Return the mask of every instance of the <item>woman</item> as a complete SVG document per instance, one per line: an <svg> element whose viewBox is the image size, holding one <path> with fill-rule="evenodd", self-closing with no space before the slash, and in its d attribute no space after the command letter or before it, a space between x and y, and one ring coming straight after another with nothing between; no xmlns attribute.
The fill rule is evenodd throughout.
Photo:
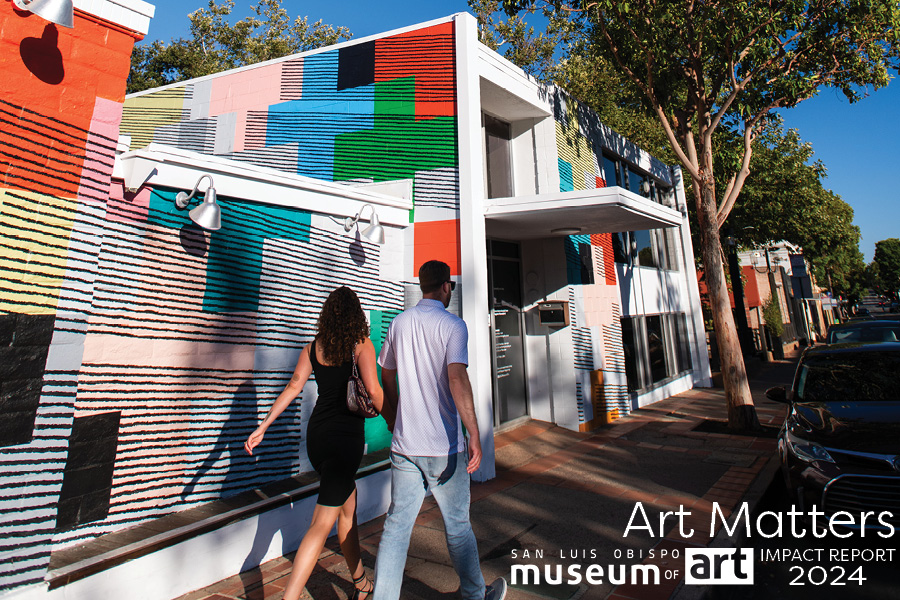
<svg viewBox="0 0 900 600"><path fill-rule="evenodd" d="M318 391L318 398L307 428L307 451L310 462L320 476L320 490L310 526L299 547L284 595L284 600L299 599L326 540L336 520L339 541L356 589L353 599L362 600L371 596L374 587L361 562L356 517L356 500L355 478L364 450L364 418L349 411L346 406L347 388L355 355L359 373L376 409L381 411L384 396L377 379L375 348L368 337L369 331L365 316L355 293L347 287L340 287L332 292L323 305L318 322L318 332L313 342L303 349L292 377L261 424L246 440L245 449L251 455L272 423L301 392L311 373L315 374Z"/></svg>

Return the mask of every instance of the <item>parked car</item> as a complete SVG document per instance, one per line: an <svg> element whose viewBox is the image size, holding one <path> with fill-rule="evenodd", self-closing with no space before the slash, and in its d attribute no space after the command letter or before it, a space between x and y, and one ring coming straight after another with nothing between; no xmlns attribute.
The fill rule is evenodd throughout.
<svg viewBox="0 0 900 600"><path fill-rule="evenodd" d="M866 307L858 307L855 311L855 316L868 316L871 314L869 309Z"/></svg>
<svg viewBox="0 0 900 600"><path fill-rule="evenodd" d="M891 342L900 341L900 320L873 319L869 320L852 320L846 323L832 325L827 330L825 343L829 344L849 342L864 343Z"/></svg>
<svg viewBox="0 0 900 600"><path fill-rule="evenodd" d="M887 524L895 530L900 529L900 343L838 344L807 349L801 357L792 386L771 388L765 393L770 400L790 403L790 410L780 431L778 446L784 478L793 501L801 511L809 511L814 504L828 516L842 510L858 516L861 511L890 512ZM886 530L874 518L865 524L866 528Z"/></svg>

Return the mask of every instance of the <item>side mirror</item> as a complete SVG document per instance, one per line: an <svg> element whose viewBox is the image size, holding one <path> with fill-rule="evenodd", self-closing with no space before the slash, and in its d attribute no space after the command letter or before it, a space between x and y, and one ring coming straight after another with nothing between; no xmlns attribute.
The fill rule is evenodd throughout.
<svg viewBox="0 0 900 600"><path fill-rule="evenodd" d="M765 393L766 397L770 400L781 403L789 403L788 392L784 386L778 386L767 389Z"/></svg>

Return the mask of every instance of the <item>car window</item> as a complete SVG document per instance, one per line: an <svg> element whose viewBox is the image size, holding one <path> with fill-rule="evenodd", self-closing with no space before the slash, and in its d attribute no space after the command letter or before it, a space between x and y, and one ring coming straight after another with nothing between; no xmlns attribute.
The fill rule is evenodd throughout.
<svg viewBox="0 0 900 600"><path fill-rule="evenodd" d="M900 401L900 354L867 352L858 354L840 354L814 357L802 365L797 381L796 397L799 402L874 401Z"/></svg>
<svg viewBox="0 0 900 600"><path fill-rule="evenodd" d="M839 329L833 329L828 332L828 344L861 342L866 343L891 342L900 341L900 326L896 325L888 325L874 324L870 322L856 327L847 327Z"/></svg>
<svg viewBox="0 0 900 600"><path fill-rule="evenodd" d="M856 342L860 341L860 330L856 329L844 329L842 330L835 330L831 332L831 336L828 343L833 343Z"/></svg>

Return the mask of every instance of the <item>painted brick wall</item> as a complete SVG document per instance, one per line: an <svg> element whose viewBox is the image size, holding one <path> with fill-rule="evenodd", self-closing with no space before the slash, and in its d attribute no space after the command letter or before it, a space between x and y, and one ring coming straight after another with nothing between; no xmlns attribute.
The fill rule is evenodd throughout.
<svg viewBox="0 0 900 600"><path fill-rule="evenodd" d="M315 397L314 381L271 430L256 457L248 457L240 447L289 378L301 347L312 339L320 303L333 288L346 283L356 290L371 321L373 342L379 350L388 323L404 306L404 284L413 280L420 256L445 258L459 273L459 202L453 23L298 57L123 99L133 38L79 16L74 30L59 30L4 3L0 9L4 78L0 79L0 212L0 358L0 411L0 592L43 580L51 550L310 469L302 439ZM408 231L390 230L385 248L349 238L324 214L260 205L222 196L223 229L213 234L196 229L172 203L176 190L147 187L128 195L111 175L120 123L136 148L153 141L324 179L353 182L373 182L405 178L414 180L414 207ZM366 438L370 452L386 446L390 438L382 419L367 421Z"/></svg>
<svg viewBox="0 0 900 600"><path fill-rule="evenodd" d="M372 182L406 179L414 180L414 210L409 222L416 223L413 247L428 246L447 262L458 263L459 248L458 226L439 222L458 221L459 199L454 34L451 21L362 43L349 43L335 49L299 55L126 98L121 132L130 135L133 149L155 142L331 181ZM405 265L407 279L414 279L416 272L412 263Z"/></svg>
<svg viewBox="0 0 900 600"><path fill-rule="evenodd" d="M77 12L74 29L58 28L34 14L16 10L11 2L0 3L0 189L0 424L0 568L0 592L43 580L57 526L58 504L71 448L70 439L76 419L75 394L86 326L89 318L98 251L102 243L107 199L131 53L135 39L132 35ZM69 515L78 515L83 497L80 484L93 477L92 464L73 462L68 487ZM84 423L94 420L87 410Z"/></svg>

